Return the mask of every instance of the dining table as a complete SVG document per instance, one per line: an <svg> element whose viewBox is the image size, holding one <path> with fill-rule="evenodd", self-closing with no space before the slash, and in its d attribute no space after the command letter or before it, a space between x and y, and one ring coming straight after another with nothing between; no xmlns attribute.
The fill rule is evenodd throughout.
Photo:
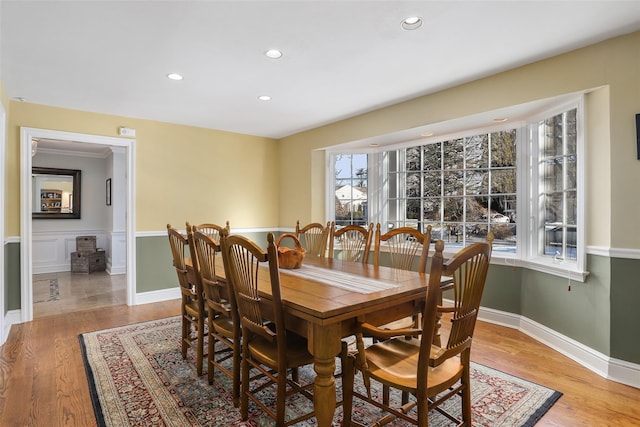
<svg viewBox="0 0 640 427"><path fill-rule="evenodd" d="M336 407L336 385L334 375L336 368L336 358L340 353L342 339L355 334L357 323L365 321L374 325L383 325L421 312L429 279L429 274L321 257L307 256L299 269L280 269L280 286L286 326L288 330L307 338L309 352L314 356L314 409L318 426L331 427ZM260 295L268 306L271 295L271 284L267 268L258 272ZM226 281L221 256L216 258L216 273L220 281ZM442 284L450 283L450 278L443 277Z"/></svg>

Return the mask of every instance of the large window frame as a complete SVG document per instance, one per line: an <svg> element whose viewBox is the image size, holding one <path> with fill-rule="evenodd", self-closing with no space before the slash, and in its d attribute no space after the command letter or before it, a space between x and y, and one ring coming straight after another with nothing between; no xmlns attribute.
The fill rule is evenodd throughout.
<svg viewBox="0 0 640 427"><path fill-rule="evenodd" d="M584 281L588 274L586 270L585 215L585 193L584 189L585 163L584 147L585 143L584 108L584 100L581 96L515 123L512 122L501 126L494 125L441 136L408 141L376 149L358 150L341 150L337 147L327 151L327 164L329 172L327 179L327 215L330 221L335 218L334 201L335 184L334 177L335 156L339 154L368 154L368 211L367 222L380 223L383 227L389 223L387 215L390 203L388 188L389 168L385 158L385 152L396 150L403 153L405 148L446 141L458 138L465 138L478 134L497 132L509 129L517 129L517 150L516 161L517 189L516 216L517 238L515 250L494 250L491 263L515 266L519 266L563 277L577 281ZM538 128L541 121L575 108L577 121L575 145L576 173L575 191L577 203L572 218L576 222L575 241L575 258L567 257L565 252L551 255L544 253L545 241L545 213L541 195L544 193L540 179L543 174L540 151L542 142ZM460 245L445 245L445 254L451 254L459 249ZM566 230L562 237L565 243L567 238Z"/></svg>

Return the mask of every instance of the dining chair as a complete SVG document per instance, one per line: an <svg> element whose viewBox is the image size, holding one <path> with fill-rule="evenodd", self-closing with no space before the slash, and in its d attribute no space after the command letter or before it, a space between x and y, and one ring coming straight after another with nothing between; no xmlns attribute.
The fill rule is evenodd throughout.
<svg viewBox="0 0 640 427"><path fill-rule="evenodd" d="M427 230L424 234L415 228L407 227L401 227L392 229L386 233L382 233L380 222L376 227L374 250L374 266L380 265L381 252L389 255L389 267L401 270L410 270L422 272L426 272L429 248L431 241L431 225L427 225ZM416 259L419 262L415 268Z"/></svg>
<svg viewBox="0 0 640 427"><path fill-rule="evenodd" d="M181 293L181 314L182 318L181 347L182 358L186 360L188 347L194 349L196 353L196 366L198 375L202 375L204 351L205 324L206 314L202 289L198 281L193 279L194 275L189 274L186 253L189 245L188 238L167 223L168 236L173 260L173 264L177 274ZM190 260L191 265L194 260Z"/></svg>
<svg viewBox="0 0 640 427"><path fill-rule="evenodd" d="M199 285L203 289L205 306L207 313L208 339L207 366L208 383L213 384L215 368L219 370L232 380L232 397L234 406L239 407L240 385L240 374L241 338L240 323L233 294L228 288L226 282L220 281L216 273L216 255L221 256L221 248L219 242L210 235L203 231L199 231L195 225L187 230L192 259L196 260L193 265ZM216 342L223 344L224 349L216 350ZM231 366L230 370L224 362L231 359ZM226 233L226 229L220 231Z"/></svg>
<svg viewBox="0 0 640 427"><path fill-rule="evenodd" d="M313 357L307 350L307 340L287 330L280 291L280 279L278 267L277 250L273 233L268 233L267 238L268 243L266 252L246 237L238 235L223 235L222 242L223 258L227 280L234 294L241 322L242 338L242 368L241 373L242 383L240 403L241 416L244 421L248 418L248 405L249 399L256 403L264 412L274 419L278 427L291 425L313 417L315 413L311 412L289 420L285 421L286 397L298 392L312 401L313 397L309 391L313 386L313 382L306 384L298 383L297 368L313 363ZM259 292L259 271L262 266L267 268L271 292L271 300L263 299ZM276 390L275 402L276 408L262 401L259 396L260 391L275 384ZM250 369L257 369L263 376L260 382L252 382L249 376ZM291 371L291 379L287 376Z"/></svg>
<svg viewBox="0 0 640 427"><path fill-rule="evenodd" d="M441 294L438 306L438 312L437 316L438 322L444 316L453 316L452 322L454 322L456 315L461 316L456 307L460 305L463 297L462 293L471 287L471 281L480 279L475 275L481 274L482 270L476 270L472 268L473 264L461 263L462 262L454 263L455 257L443 264L444 275L453 277L446 286L441 287ZM494 236L494 232L488 231L484 244L488 246L489 252L487 263L487 270L492 254ZM448 295L452 293L452 297L449 304L445 306L443 302L443 297L445 293ZM441 337L438 336L438 339L434 340L434 347L441 347ZM477 301L470 302L479 307L481 295L481 293ZM484 272L485 276L482 280L486 282L486 276L487 272ZM450 329L450 334L454 333L454 329ZM440 328L436 328L439 334ZM472 328L471 333L474 333Z"/></svg>
<svg viewBox="0 0 640 427"><path fill-rule="evenodd" d="M408 227L401 227L393 229L385 233L381 233L381 226L379 222L376 227L374 251L374 265L379 267L380 263L381 253L387 254L389 261L389 267L399 270L405 270L422 272L426 272L429 248L431 241L431 225L427 225L427 231L423 233L414 228ZM380 326L381 329L419 328L420 317L417 313L414 315ZM389 387L383 386L383 402L388 403L389 399ZM403 401L409 396L404 395Z"/></svg>
<svg viewBox="0 0 640 427"><path fill-rule="evenodd" d="M378 222L376 228L374 250L374 265L379 267L380 263L381 253L387 254L389 259L388 266L395 269L426 272L429 248L431 241L431 225L427 225L427 231L423 233L414 228L408 227L401 227L393 229L385 233L381 233L381 226ZM381 328L396 329L404 327L419 327L419 316L415 315L381 326Z"/></svg>
<svg viewBox="0 0 640 427"><path fill-rule="evenodd" d="M336 258L337 252L334 248L336 242L339 244L340 259L349 261L367 263L369 255L373 232L373 223L369 224L368 228L357 225L349 225L336 229L335 221L330 223L329 249L328 253L329 258Z"/></svg>
<svg viewBox="0 0 640 427"><path fill-rule="evenodd" d="M343 378L344 400L344 426L362 425L352 420L353 395L387 412L378 425L383 425L397 418L421 427L428 427L428 412L435 409L457 425L471 426L470 375L470 355L472 338L489 263L491 249L488 243L475 243L462 249L446 262L442 260L443 241L438 240L435 245L435 252L432 258L426 300L422 315L422 329L407 328L396 330L385 330L363 322L356 327L357 352L350 351L343 345L343 352L346 362ZM440 294L441 275L452 275L456 300L451 312L452 327L447 346L440 348L432 345ZM394 407L383 404L373 397L370 390L372 380L413 395L415 399ZM460 396L461 420L446 411L442 405L455 396ZM360 393L352 386L355 368L362 373L366 393ZM380 341L366 348L363 341L364 334L377 337ZM416 407L415 415L409 412Z"/></svg>
<svg viewBox="0 0 640 427"><path fill-rule="evenodd" d="M224 227L217 224L209 223L205 223L197 225L190 225L195 228L195 230L202 232L208 235L213 238L215 242L219 244L221 235L223 229L226 229L230 234L230 228L229 221L227 221ZM189 221L186 224L188 230L190 226Z"/></svg>
<svg viewBox="0 0 640 427"><path fill-rule="evenodd" d="M296 224L295 234L301 243L307 254L324 258L327 247L327 241L330 230L330 225L329 221L325 227L320 223L310 223L301 228L299 219Z"/></svg>

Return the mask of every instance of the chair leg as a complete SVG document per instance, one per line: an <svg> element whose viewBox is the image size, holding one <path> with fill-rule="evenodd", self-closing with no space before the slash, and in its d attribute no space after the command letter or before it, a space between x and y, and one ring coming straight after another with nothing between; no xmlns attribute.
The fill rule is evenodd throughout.
<svg viewBox="0 0 640 427"><path fill-rule="evenodd" d="M246 421L248 417L248 402L249 380L249 364L247 360L248 349L245 343L243 343L242 349L243 354L241 363L242 367L242 389L240 397L240 406L241 418ZM243 341L246 342L246 337L243 337Z"/></svg>
<svg viewBox="0 0 640 427"><path fill-rule="evenodd" d="M342 368L342 378L343 400L343 427L351 427L351 421L353 398L354 372L354 363L348 354L348 343L342 342L341 360Z"/></svg>
<svg viewBox="0 0 640 427"><path fill-rule="evenodd" d="M241 380L240 371L241 359L240 354L241 350L240 345L240 339L234 339L233 347L233 381L232 391L233 395L233 403L236 408L239 406L240 390L240 378Z"/></svg>
<svg viewBox="0 0 640 427"><path fill-rule="evenodd" d="M285 405L286 387L287 379L286 370L283 372L278 372L277 377L277 382L276 417L276 426L284 426L285 414L286 407ZM293 369L296 374L291 375L297 377L297 369Z"/></svg>
<svg viewBox="0 0 640 427"><path fill-rule="evenodd" d="M409 402L409 393L405 391L403 391L401 401L403 406Z"/></svg>
<svg viewBox="0 0 640 427"><path fill-rule="evenodd" d="M214 378L214 366L213 362L215 359L215 355L214 351L215 347L215 339L211 332L213 330L213 326L211 322L208 323L209 329L208 345L207 366L207 375L209 384L213 384Z"/></svg>
<svg viewBox="0 0 640 427"><path fill-rule="evenodd" d="M204 350L203 352L204 342L204 318L200 317L197 324L197 347L196 354L197 352L196 358L197 357L196 363L197 371L198 376L201 376L203 371L203 358Z"/></svg>
<svg viewBox="0 0 640 427"><path fill-rule="evenodd" d="M429 413L428 404L428 400L426 397L422 399L418 397L417 410L417 427L428 427L428 411Z"/></svg>
<svg viewBox="0 0 640 427"><path fill-rule="evenodd" d="M461 380L463 387L461 392L462 404L462 418L464 426L471 426L471 404L470 381L470 375L468 362L462 376Z"/></svg>
<svg viewBox="0 0 640 427"><path fill-rule="evenodd" d="M182 339L181 352L183 360L186 359L187 355L187 351L188 345L187 340L189 339L190 331L190 324L186 317L188 315L184 314L183 313L182 320Z"/></svg>

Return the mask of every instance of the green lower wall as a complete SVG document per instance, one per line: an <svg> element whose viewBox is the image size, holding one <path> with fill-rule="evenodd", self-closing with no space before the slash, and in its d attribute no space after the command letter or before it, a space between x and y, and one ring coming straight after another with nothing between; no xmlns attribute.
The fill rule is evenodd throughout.
<svg viewBox="0 0 640 427"><path fill-rule="evenodd" d="M506 312L519 314L521 310L521 278L523 269L493 264L489 269L481 302L481 306L484 307Z"/></svg>
<svg viewBox="0 0 640 427"><path fill-rule="evenodd" d="M611 258L611 327L611 357L640 364L640 260L622 259Z"/></svg>
<svg viewBox="0 0 640 427"><path fill-rule="evenodd" d="M527 318L550 328L606 355L610 354L610 346L611 324L610 320L611 304L609 299L611 278L609 258L589 255L587 261L590 274L585 282L575 282L568 279L529 270L523 270L522 277L522 307L521 314ZM633 362L640 362L639 358Z"/></svg>
<svg viewBox="0 0 640 427"><path fill-rule="evenodd" d="M20 256L20 243L10 243L5 245L5 252L4 256L5 268L5 285L4 293L5 308L4 306L5 313L11 310L16 310L20 309L21 305Z"/></svg>
<svg viewBox="0 0 640 427"><path fill-rule="evenodd" d="M136 252L137 256L136 275L136 292L141 293L161 290L173 288L178 286L178 279L172 265L172 256L170 251L168 238L165 236L152 236L150 237L138 237L136 240ZM264 248L267 242L266 232L254 233L242 233L242 234Z"/></svg>
<svg viewBox="0 0 640 427"><path fill-rule="evenodd" d="M572 282L569 291L569 280L527 269L496 265L490 267L482 301L484 307L523 316L606 355L633 363L640 363L640 341L628 337L640 337L640 283L638 279L640 271L640 260L610 258L600 256L588 255L588 267L590 274L585 282ZM137 237L137 261L136 292L141 293L173 288L178 286L166 236ZM5 245L5 312L20 309L20 245L15 242ZM242 233L262 247L266 247L266 232Z"/></svg>

